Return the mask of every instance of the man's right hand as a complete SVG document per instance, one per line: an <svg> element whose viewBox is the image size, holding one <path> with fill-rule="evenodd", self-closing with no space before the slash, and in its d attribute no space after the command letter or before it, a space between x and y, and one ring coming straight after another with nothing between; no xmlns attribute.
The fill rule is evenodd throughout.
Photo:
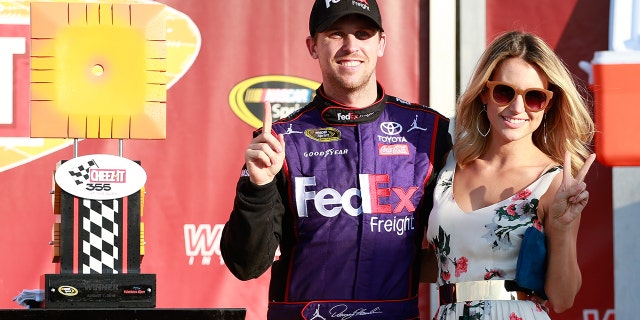
<svg viewBox="0 0 640 320"><path fill-rule="evenodd" d="M265 102L264 107L263 128L261 133L252 140L245 153L245 163L251 181L258 185L262 185L272 182L275 176L282 168L285 156L285 142L282 134L275 136L271 130L272 119L271 106L269 102Z"/></svg>

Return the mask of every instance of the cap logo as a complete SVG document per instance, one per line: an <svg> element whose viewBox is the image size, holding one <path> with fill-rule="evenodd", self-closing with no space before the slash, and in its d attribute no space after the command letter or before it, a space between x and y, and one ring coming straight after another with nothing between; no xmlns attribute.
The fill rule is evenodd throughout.
<svg viewBox="0 0 640 320"><path fill-rule="evenodd" d="M352 3L354 5L360 7L365 10L370 10L370 6L369 5L368 0L353 0Z"/></svg>
<svg viewBox="0 0 640 320"><path fill-rule="evenodd" d="M326 6L326 8L330 8L331 3L338 3L342 0L325 0Z"/></svg>
<svg viewBox="0 0 640 320"><path fill-rule="evenodd" d="M366 10L369 10L369 6L368 0L352 0L352 5L358 6ZM332 3L335 4L339 3L342 0L325 0L326 8L330 8L330 7ZM366 8L365 6L366 4Z"/></svg>

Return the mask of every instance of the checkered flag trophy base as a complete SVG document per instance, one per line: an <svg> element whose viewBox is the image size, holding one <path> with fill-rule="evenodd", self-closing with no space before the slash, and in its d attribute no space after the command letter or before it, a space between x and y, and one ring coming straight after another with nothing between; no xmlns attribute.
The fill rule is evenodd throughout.
<svg viewBox="0 0 640 320"><path fill-rule="evenodd" d="M54 180L53 192L54 213L57 217L53 234L53 261L56 265L57 274L45 274L43 278L43 287L45 291L45 308L59 309L88 308L119 308L123 307L138 308L155 307L156 274L141 274L140 266L144 253L144 225L141 221L144 198L144 188L126 197L98 200L78 197L62 189ZM70 177L74 182L81 181L80 186L85 186L89 178L76 178L81 170L69 170L61 173ZM86 169L98 167L95 162Z"/></svg>
<svg viewBox="0 0 640 320"><path fill-rule="evenodd" d="M77 155L77 139L125 139L166 139L166 98L167 78L166 39L167 33L165 5L158 3L138 3L104 0L95 3L36 1L30 1L30 66L31 70L30 133L31 138L74 138L74 159ZM64 162L72 163L73 159L60 162L71 182L61 187L55 178L53 186L53 209L56 216L52 244L57 273L44 275L42 280L45 293L44 308L86 308L155 307L155 274L140 274L140 265L144 252L144 227L141 221L144 185L131 192L113 192L114 198L83 196L69 189L102 190L108 183L91 183L92 174L106 174L99 158L65 168ZM128 48L126 56L122 54L122 48ZM120 181L119 187L128 183Z"/></svg>

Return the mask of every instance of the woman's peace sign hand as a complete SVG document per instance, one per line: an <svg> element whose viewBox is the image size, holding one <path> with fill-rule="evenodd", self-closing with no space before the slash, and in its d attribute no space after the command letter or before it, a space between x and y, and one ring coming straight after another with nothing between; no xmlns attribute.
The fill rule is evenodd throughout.
<svg viewBox="0 0 640 320"><path fill-rule="evenodd" d="M589 193L586 189L585 177L596 158L595 154L591 154L585 161L584 165L579 171L576 177L573 177L571 171L571 156L569 152L565 152L563 178L554 200L550 208L550 217L555 228L564 229L568 229L570 226L581 213L588 201L589 197Z"/></svg>

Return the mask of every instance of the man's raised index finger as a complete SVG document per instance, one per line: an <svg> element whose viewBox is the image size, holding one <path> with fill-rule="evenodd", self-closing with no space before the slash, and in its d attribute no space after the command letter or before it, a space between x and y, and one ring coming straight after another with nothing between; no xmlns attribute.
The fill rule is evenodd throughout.
<svg viewBox="0 0 640 320"><path fill-rule="evenodd" d="M271 131L272 118L270 102L266 101L264 103L263 128L263 132L266 133L270 133Z"/></svg>

